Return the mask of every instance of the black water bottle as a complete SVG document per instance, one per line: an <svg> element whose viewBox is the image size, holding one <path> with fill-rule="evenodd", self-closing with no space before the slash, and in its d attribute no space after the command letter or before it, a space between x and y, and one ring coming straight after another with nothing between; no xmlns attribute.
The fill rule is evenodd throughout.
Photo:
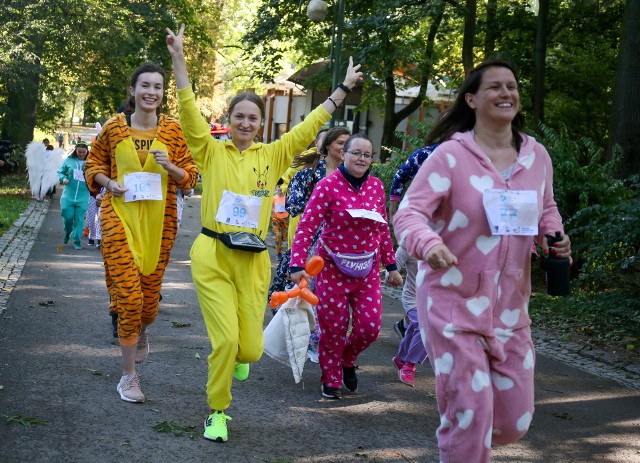
<svg viewBox="0 0 640 463"><path fill-rule="evenodd" d="M554 252L549 251L549 253L546 264L546 273L547 291L550 296L566 296L570 294L570 263L569 258L557 257ZM549 248L552 248L558 242L562 240L561 232L556 232L554 236L546 235Z"/></svg>

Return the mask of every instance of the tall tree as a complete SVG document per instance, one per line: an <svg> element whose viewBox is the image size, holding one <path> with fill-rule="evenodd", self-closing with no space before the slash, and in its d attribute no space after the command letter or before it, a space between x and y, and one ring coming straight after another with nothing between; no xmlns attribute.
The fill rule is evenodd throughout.
<svg viewBox="0 0 640 463"><path fill-rule="evenodd" d="M352 55L356 61L363 63L365 72L368 77L366 87L368 93L359 109L363 109L374 101L385 108L382 144L388 146L397 144L394 132L399 122L421 105L426 92L426 85L438 60L438 31L444 16L447 0L424 2L412 0L362 0L357 2L347 2L347 13L344 20L344 34L342 56ZM244 39L258 66L255 71L266 80L270 80L280 69L280 60L288 46L298 51L298 66L302 67L329 55L331 28L335 20L332 12L324 23L312 24L302 11L298 0L266 0L260 10L256 22ZM409 107L395 113L395 103L398 89L416 86L420 84L420 91ZM314 81L318 88L328 87L330 80L325 73L325 82ZM311 85L313 81L307 80L306 85ZM404 79L398 77L399 72Z"/></svg>
<svg viewBox="0 0 640 463"><path fill-rule="evenodd" d="M538 17L536 31L536 38L534 56L534 65L535 69L534 73L533 94L533 114L538 121L543 122L544 118L545 77L546 55L548 28L549 0L539 0L538 5Z"/></svg>
<svg viewBox="0 0 640 463"><path fill-rule="evenodd" d="M621 163L620 174L624 177L633 174L640 174L640 88L637 83L640 75L640 0L627 0L624 17L622 41L618 58L611 120L609 146L609 153L613 153L613 146L618 145L622 148L624 162Z"/></svg>

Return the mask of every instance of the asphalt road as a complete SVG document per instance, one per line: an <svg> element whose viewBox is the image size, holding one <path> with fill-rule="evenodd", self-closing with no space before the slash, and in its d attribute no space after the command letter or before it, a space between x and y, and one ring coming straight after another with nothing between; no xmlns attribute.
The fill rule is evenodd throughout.
<svg viewBox="0 0 640 463"><path fill-rule="evenodd" d="M76 252L71 245L62 247L62 227L57 197L51 204L23 271L0 317L0 415L0 463L29 462L260 462L264 463L369 462L438 462L435 432L439 422L433 391L434 375L428 363L418 368L415 389L399 383L391 361L399 342L391 326L403 313L399 300L384 297L384 326L379 340L360 357L360 390L337 401L322 400L319 392L319 366L307 362L302 383L295 385L290 369L266 356L252 366L250 380L234 384L228 443L214 443L201 438L202 423L208 411L205 394L206 360L210 347L189 273L189 247L199 231L199 198L188 198L181 228L166 275L159 316L150 331L151 355L139 370L147 400L144 404L123 403L115 389L121 373L120 350L112 336L100 251L90 246ZM539 354L536 372L536 411L529 434L516 444L493 450L493 462L531 463L606 462L640 463L640 392ZM271 319L270 312L265 312L265 324ZM174 428L176 433L159 431Z"/></svg>

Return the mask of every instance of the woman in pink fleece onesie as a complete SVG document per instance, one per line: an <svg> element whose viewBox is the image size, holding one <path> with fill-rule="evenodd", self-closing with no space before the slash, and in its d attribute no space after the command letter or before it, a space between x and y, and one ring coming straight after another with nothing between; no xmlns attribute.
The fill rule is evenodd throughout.
<svg viewBox="0 0 640 463"><path fill-rule="evenodd" d="M319 361L322 373L321 380L322 396L329 399L340 399L342 383L352 393L359 388L354 366L359 354L378 338L381 326L382 300L379 261L383 263L389 273L389 283L395 286L402 286L402 278L397 270L389 227L386 221L386 203L384 187L379 179L368 174L373 154L371 141L360 135L355 135L348 139L343 148L343 162L336 171L318 182L306 206L292 245L290 267L291 279L297 284L305 273L303 269L312 240L319 227L323 225L317 248L318 252L325 260L325 266L316 279L316 293L318 297L317 316L321 333L319 341ZM328 249L335 253L365 254L376 251L370 271L359 277L346 276L330 258ZM347 334L350 319L353 329ZM375 216L378 221L363 215Z"/></svg>
<svg viewBox="0 0 640 463"><path fill-rule="evenodd" d="M429 136L429 143L448 139L425 161L407 192L394 219L394 231L409 253L421 261L417 278L419 323L429 358L436 375L436 390L440 419L437 434L441 463L489 463L491 446L515 442L526 433L534 412L533 380L535 355L531 336L528 303L530 295L530 259L533 239L549 253L544 235L560 231L564 237L551 251L562 257L570 257L570 239L564 234L562 221L553 196L553 171L550 158L544 147L522 132L523 125L516 72L507 62L484 62L473 70L462 85L455 103L444 114ZM485 202L493 221L490 227ZM501 203L507 197L511 202Z"/></svg>

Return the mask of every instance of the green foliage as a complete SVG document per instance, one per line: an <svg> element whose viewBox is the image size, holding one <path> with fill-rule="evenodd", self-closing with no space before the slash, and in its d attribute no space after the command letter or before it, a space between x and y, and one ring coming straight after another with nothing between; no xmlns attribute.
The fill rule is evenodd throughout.
<svg viewBox="0 0 640 463"><path fill-rule="evenodd" d="M26 174L21 173L2 176L0 180L0 233L6 233L15 221L25 209L29 203L31 197Z"/></svg>
<svg viewBox="0 0 640 463"><path fill-rule="evenodd" d="M391 153L391 155L384 164L376 164L372 165L372 174L382 180L385 187L385 191L389 192L392 181L395 174L399 168L408 158L414 151L425 146L425 138L432 126L423 122L416 121L412 123L416 130L416 135L409 135L402 132L396 132L396 136L403 141L403 147L406 143L408 150L392 147L391 148L383 147L382 149ZM408 184L405 186L408 188Z"/></svg>
<svg viewBox="0 0 640 463"><path fill-rule="evenodd" d="M582 291L574 289L573 294L566 297L552 297L540 292L534 292L530 300L529 313L536 326L563 335L568 339L577 338L584 340L596 347L602 347L640 354L640 294L622 290L595 292Z"/></svg>
<svg viewBox="0 0 640 463"><path fill-rule="evenodd" d="M576 212L584 208L595 204L608 205L614 204L630 196L630 192L623 182L614 178L620 157L615 155L612 160L607 160L604 149L598 146L592 141L585 137L581 137L576 140L569 133L566 127L562 126L556 131L542 124L540 128L543 135L543 143L549 152L553 162L554 172L554 195L561 214L566 218L572 217Z"/></svg>
<svg viewBox="0 0 640 463"><path fill-rule="evenodd" d="M194 425L183 426L173 421L163 421L153 426L153 428L156 432L173 433L175 437L180 437L185 435L191 439L195 438L197 433Z"/></svg>
<svg viewBox="0 0 640 463"><path fill-rule="evenodd" d="M36 425L45 425L48 423L45 419L28 417L18 414L6 415L2 414L2 416L6 419L6 423L10 424L11 423L16 423L21 425L25 427L30 427Z"/></svg>

